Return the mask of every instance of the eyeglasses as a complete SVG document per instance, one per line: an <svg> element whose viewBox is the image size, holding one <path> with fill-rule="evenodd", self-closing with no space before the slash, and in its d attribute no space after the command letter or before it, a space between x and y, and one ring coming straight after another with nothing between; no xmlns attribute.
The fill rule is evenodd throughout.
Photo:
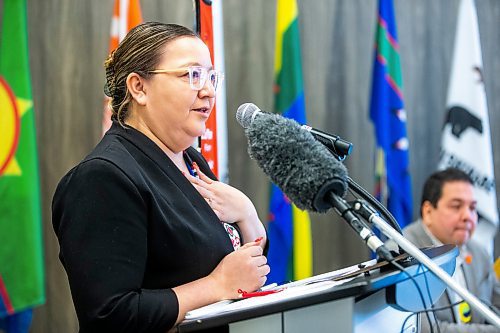
<svg viewBox="0 0 500 333"><path fill-rule="evenodd" d="M198 91L202 89L205 85L208 78L215 91L217 90L219 82L221 82L224 78L224 74L213 69L209 70L207 68L200 66L190 66L182 68L174 69L158 69L147 72L151 74L170 73L175 73L186 72L185 75L189 75L189 81L191 89Z"/></svg>

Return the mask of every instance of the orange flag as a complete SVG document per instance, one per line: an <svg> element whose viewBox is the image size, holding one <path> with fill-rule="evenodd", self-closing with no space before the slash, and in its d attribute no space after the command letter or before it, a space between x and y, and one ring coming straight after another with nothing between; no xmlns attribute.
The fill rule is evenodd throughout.
<svg viewBox="0 0 500 333"><path fill-rule="evenodd" d="M111 26L111 33L109 47L110 54L118 45L128 32L129 30L143 22L139 0L115 0ZM103 134L111 127L111 109L109 105L110 99L109 97L105 97L104 113L102 122L103 130Z"/></svg>

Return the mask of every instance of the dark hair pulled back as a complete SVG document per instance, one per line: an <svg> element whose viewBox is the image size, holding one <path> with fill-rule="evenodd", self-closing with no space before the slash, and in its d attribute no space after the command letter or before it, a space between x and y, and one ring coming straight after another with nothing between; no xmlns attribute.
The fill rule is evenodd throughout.
<svg viewBox="0 0 500 333"><path fill-rule="evenodd" d="M127 78L130 73L136 73L146 78L150 76L149 71L154 70L161 60L163 53L164 45L177 38L182 37L198 37L194 32L187 28L176 24L167 24L156 22L145 22L130 30L126 36L116 49L110 54L104 64L106 76L106 81L104 89L105 94L111 98L112 119L119 122L123 126L124 122L128 115L130 103L132 99L131 95L127 88L126 82Z"/></svg>

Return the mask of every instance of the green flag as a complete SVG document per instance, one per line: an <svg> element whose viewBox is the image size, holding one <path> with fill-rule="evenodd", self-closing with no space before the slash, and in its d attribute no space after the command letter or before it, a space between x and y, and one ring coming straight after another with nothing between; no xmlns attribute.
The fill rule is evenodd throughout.
<svg viewBox="0 0 500 333"><path fill-rule="evenodd" d="M27 41L26 14L26 0L4 0L3 21L0 39L0 317L43 303L45 299L41 223L40 193L35 125L30 80Z"/></svg>

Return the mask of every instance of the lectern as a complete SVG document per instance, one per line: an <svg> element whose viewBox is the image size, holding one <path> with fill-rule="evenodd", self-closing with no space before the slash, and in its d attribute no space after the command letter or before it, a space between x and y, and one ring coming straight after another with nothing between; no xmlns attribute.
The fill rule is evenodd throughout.
<svg viewBox="0 0 500 333"><path fill-rule="evenodd" d="M341 332L417 332L418 323L417 318L413 313L424 309L424 302L428 307L435 302L447 287L435 275L406 255L401 255L398 260L405 268L405 273L395 269L386 262L377 263L373 261L355 266L347 273L332 278L340 283L330 287L324 279L308 278L309 284L312 288L312 292L291 294L281 299L278 295L258 297L259 301L254 304L243 304L251 299L240 301L220 307L216 311L184 321L177 326L177 332L192 332L208 330L214 332L246 333L253 332L266 333ZM457 248L448 244L439 247L424 249L424 253L449 274L453 274L455 267L455 260L458 254ZM288 287L292 290L302 281L298 281ZM315 291L314 282L322 285ZM239 302L244 306L234 307ZM419 295L417 284L421 292Z"/></svg>

